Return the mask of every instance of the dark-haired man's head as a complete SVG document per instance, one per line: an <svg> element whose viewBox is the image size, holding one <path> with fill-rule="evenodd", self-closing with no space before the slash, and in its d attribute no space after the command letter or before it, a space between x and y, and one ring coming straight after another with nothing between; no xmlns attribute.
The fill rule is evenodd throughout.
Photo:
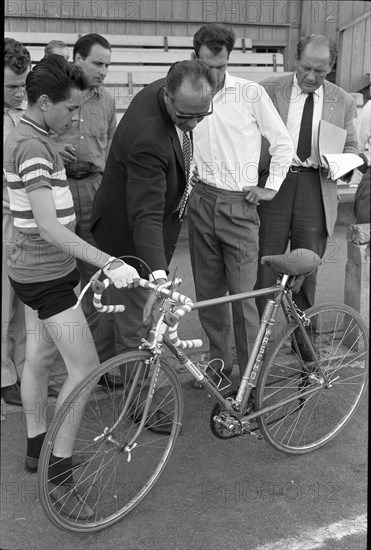
<svg viewBox="0 0 371 550"><path fill-rule="evenodd" d="M193 40L193 45L196 58L200 59L216 72L218 83L218 89L221 89L224 83L226 71L230 54L234 47L236 36L233 30L228 26L216 23L212 23L201 27L195 34Z"/></svg>
<svg viewBox="0 0 371 550"><path fill-rule="evenodd" d="M312 93L322 85L326 77L330 72L336 60L336 47L334 41L325 36L313 34L304 38L298 43L296 55L296 74L299 86L304 93Z"/></svg>
<svg viewBox="0 0 371 550"><path fill-rule="evenodd" d="M216 89L216 78L214 72L199 60L188 60L174 63L169 70L166 79L164 98L166 108L168 113L176 126L186 133L193 130L198 123L206 116L212 113L212 105L211 101Z"/></svg>
<svg viewBox="0 0 371 550"><path fill-rule="evenodd" d="M78 117L78 110L81 104L83 91L87 89L88 82L82 70L78 67L67 62L64 57L57 54L51 54L40 61L27 76L26 83L26 89L28 100L28 112L32 113L31 117L47 130L52 130L59 134L64 132Z"/></svg>
<svg viewBox="0 0 371 550"><path fill-rule="evenodd" d="M4 105L8 108L16 108L20 106L25 98L25 86L26 78L31 68L31 57L29 52L23 44L11 38L5 38L4 43Z"/></svg>
<svg viewBox="0 0 371 550"><path fill-rule="evenodd" d="M74 47L73 54L73 60L75 64L82 68L89 82L89 86L100 86L103 82L107 74L111 59L111 48L109 42L101 35L94 33L90 33L79 38Z"/></svg>

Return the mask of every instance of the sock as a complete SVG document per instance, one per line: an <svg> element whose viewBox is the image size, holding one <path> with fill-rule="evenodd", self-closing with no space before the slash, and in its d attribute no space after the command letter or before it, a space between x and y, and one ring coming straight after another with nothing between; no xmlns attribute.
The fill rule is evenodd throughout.
<svg viewBox="0 0 371 550"><path fill-rule="evenodd" d="M66 457L64 458L56 456L52 453L49 465L49 481L56 485L73 483L72 470L72 457Z"/></svg>
<svg viewBox="0 0 371 550"><path fill-rule="evenodd" d="M45 432L31 438L27 437L27 456L30 457L35 458L39 458L43 442L46 435L46 432Z"/></svg>

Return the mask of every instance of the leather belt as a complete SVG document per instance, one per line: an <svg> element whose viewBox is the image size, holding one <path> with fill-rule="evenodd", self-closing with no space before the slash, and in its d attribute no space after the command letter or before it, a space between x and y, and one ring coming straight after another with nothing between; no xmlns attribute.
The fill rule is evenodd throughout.
<svg viewBox="0 0 371 550"><path fill-rule="evenodd" d="M290 172L318 172L319 169L318 168L310 167L306 167L294 165L291 165L289 169Z"/></svg>
<svg viewBox="0 0 371 550"><path fill-rule="evenodd" d="M78 180L83 179L92 175L99 172L99 168L91 162L85 161L80 161L71 163L65 165L65 169L67 177L69 178Z"/></svg>
<svg viewBox="0 0 371 550"><path fill-rule="evenodd" d="M98 170L97 171L89 172L90 173L85 173L67 174L67 178L78 180L84 179L94 174L99 173Z"/></svg>

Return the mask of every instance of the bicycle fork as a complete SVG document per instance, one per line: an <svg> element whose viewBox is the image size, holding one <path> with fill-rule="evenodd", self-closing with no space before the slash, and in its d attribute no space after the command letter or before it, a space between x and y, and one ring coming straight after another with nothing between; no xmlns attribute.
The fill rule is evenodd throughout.
<svg viewBox="0 0 371 550"><path fill-rule="evenodd" d="M136 370L129 392L125 401L125 404L118 418L110 428L106 427L103 431L101 435L97 436L94 441L105 439L110 443L117 446L118 449L127 453L127 459L129 463L131 459L131 452L136 446L136 440L145 425L150 405L151 405L157 382L160 372L160 363L158 359L158 355L153 355L151 359L141 362L141 363ZM145 401L145 405L143 411L140 416L137 429L129 441L122 443L116 440L112 435L116 428L127 415L130 407L136 398L137 389L139 386L139 380L145 370L148 366L149 361L154 364L154 370L150 379L150 384L147 397Z"/></svg>

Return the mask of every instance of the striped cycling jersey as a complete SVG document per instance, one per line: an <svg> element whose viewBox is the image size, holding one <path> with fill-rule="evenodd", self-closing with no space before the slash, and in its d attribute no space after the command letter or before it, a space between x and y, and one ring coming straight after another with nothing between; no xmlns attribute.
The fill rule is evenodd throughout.
<svg viewBox="0 0 371 550"><path fill-rule="evenodd" d="M69 188L62 159L48 140L48 133L25 116L23 116L17 129L13 131L6 144L4 170L9 192L10 208L14 221L14 226L18 231L26 233L38 233L37 226L32 211L28 197L29 192L39 187L47 187L51 189L56 210L58 222L68 227L75 219L72 195Z"/></svg>
<svg viewBox="0 0 371 550"><path fill-rule="evenodd" d="M75 266L75 261L73 256L61 250L58 245L47 242L41 238L32 210L29 198L29 193L41 187L48 187L51 191L58 221L73 232L75 224L75 216L72 196L68 184L62 159L50 141L47 132L36 123L24 115L19 124L9 135L4 147L4 173L9 193L10 211L16 231L14 246L7 253L9 269L9 275L18 282L33 282L49 280L67 275Z"/></svg>

